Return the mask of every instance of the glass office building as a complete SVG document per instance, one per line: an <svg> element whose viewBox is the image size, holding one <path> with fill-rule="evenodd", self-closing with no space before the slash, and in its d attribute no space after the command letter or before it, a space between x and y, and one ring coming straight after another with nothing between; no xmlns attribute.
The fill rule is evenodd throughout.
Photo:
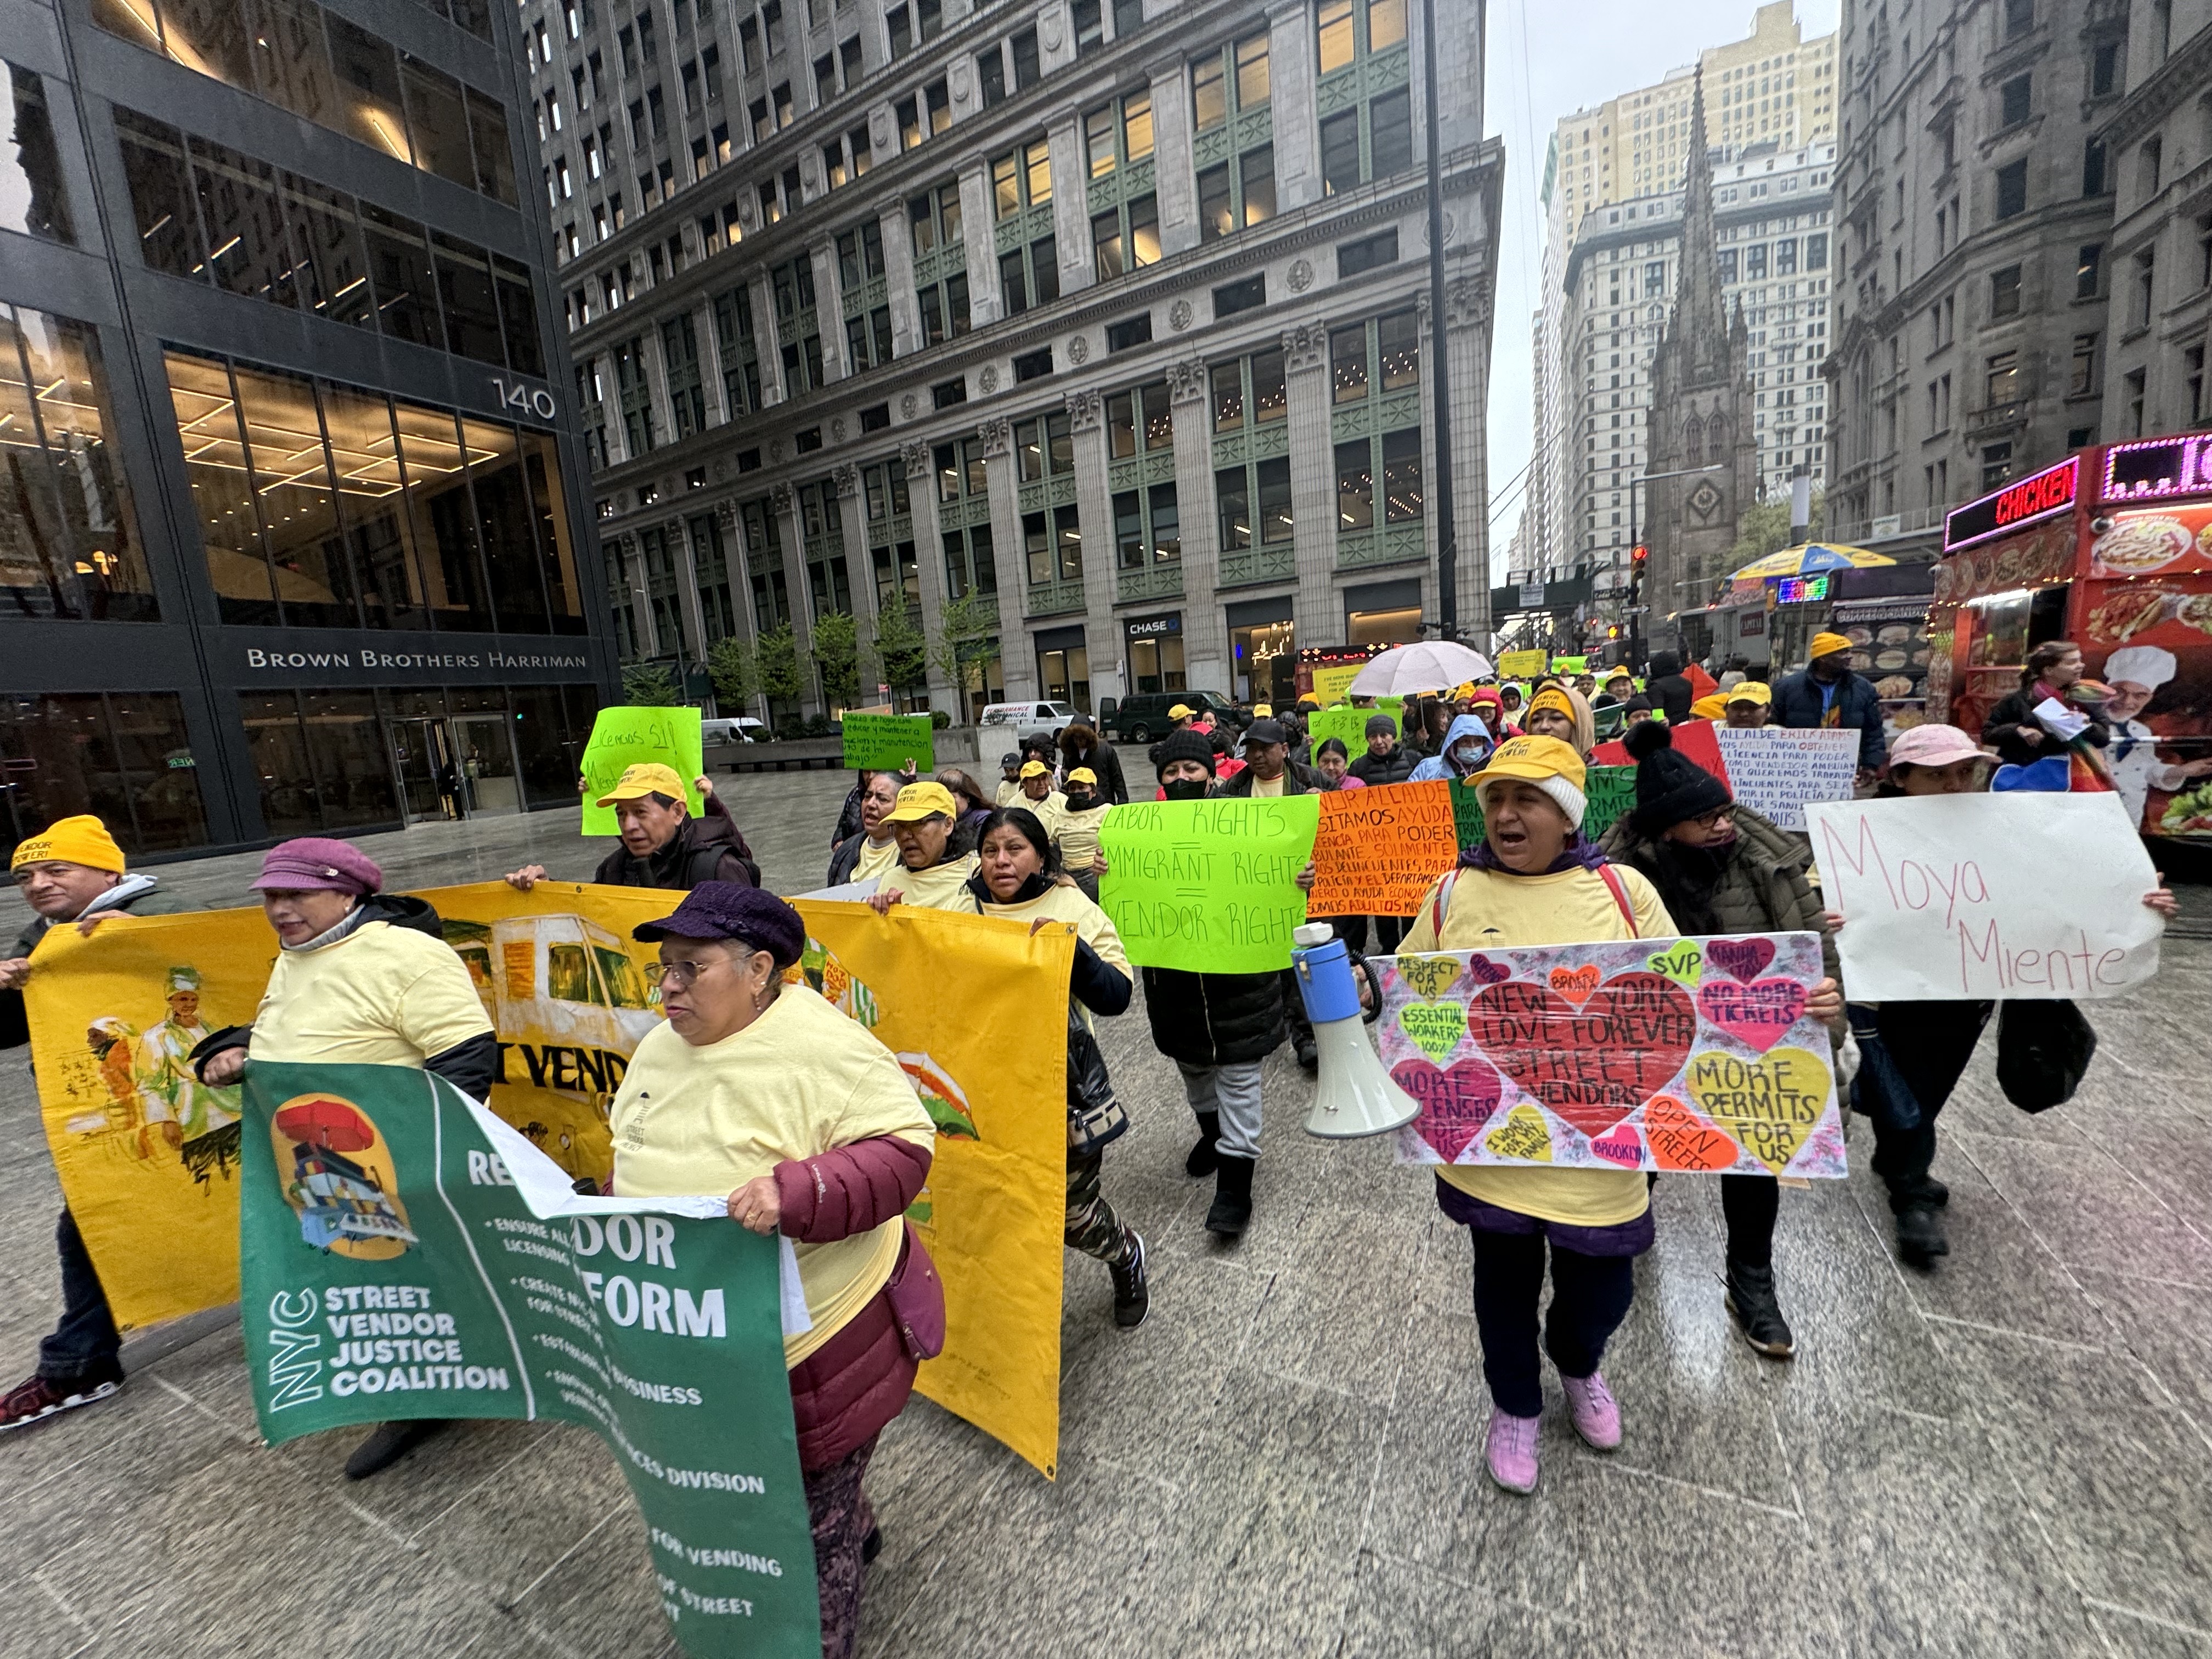
<svg viewBox="0 0 2212 1659"><path fill-rule="evenodd" d="M0 0L0 851L62 814L95 811L137 856L573 803L576 757L616 669L599 561L570 480L587 477L543 268L544 198L516 186L526 149L517 15L478 0Z"/></svg>

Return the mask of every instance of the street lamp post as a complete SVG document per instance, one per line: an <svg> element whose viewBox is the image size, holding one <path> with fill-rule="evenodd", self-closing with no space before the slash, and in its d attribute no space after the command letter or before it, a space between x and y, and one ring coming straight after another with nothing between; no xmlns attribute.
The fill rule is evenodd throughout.
<svg viewBox="0 0 2212 1659"><path fill-rule="evenodd" d="M1426 134L1428 281L1431 327L1429 348L1436 450L1435 470L1428 500L1437 524L1440 633L1443 639L1457 641L1460 634L1456 581L1457 556L1451 446L1450 384L1447 367L1443 237L1436 9L1434 0L1424 0L1423 20L1425 43L1425 97ZM1477 3L1474 22L1478 41L1482 36L1484 7Z"/></svg>
<svg viewBox="0 0 2212 1659"><path fill-rule="evenodd" d="M1633 562L1633 550L1638 544L1637 489L1639 483L1693 476L1723 470L1726 463L1716 463L1693 468L1646 474L1632 474L1629 480L1630 504L1629 544ZM1640 664L1644 661L1643 635L1639 619L1642 592L1642 573L1639 568L1632 576L1629 618L1629 656L1632 662Z"/></svg>

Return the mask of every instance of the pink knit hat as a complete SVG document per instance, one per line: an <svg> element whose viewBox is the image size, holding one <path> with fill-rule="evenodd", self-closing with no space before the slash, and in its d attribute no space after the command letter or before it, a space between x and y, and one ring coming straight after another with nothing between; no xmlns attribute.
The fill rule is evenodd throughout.
<svg viewBox="0 0 2212 1659"><path fill-rule="evenodd" d="M284 842L267 851L258 877L250 884L252 889L289 890L326 890L367 896L380 890L382 874L380 865L348 842L333 838L307 837Z"/></svg>

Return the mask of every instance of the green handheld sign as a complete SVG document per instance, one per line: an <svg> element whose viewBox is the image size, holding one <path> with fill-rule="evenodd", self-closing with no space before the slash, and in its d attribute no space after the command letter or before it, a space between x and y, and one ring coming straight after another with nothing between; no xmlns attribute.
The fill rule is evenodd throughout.
<svg viewBox="0 0 2212 1659"><path fill-rule="evenodd" d="M1289 967L1292 930L1305 920L1305 896L1296 884L1297 875L1311 859L1319 822L1319 794L1274 798L1133 803L1114 807L1100 823L1101 850L1109 862L1100 899L1133 964L1217 973L1256 973Z"/></svg>
<svg viewBox="0 0 2212 1659"><path fill-rule="evenodd" d="M615 809L595 805L630 766L644 763L669 765L681 782L688 808L695 817L703 812L705 802L692 783L704 770L701 713L696 707L605 707L599 711L580 764L586 782L581 831L586 836L619 835Z"/></svg>
<svg viewBox="0 0 2212 1659"><path fill-rule="evenodd" d="M928 714L889 715L848 713L842 717L843 763L846 768L903 771L910 762L919 775L934 772L933 725Z"/></svg>
<svg viewBox="0 0 2212 1659"><path fill-rule="evenodd" d="M254 1063L245 1073L241 1170L241 1311L256 1414L270 1443L346 1425L422 1418L551 1419L586 1424L603 1436L623 1466L646 1522L664 1609L685 1652L702 1659L811 1659L821 1651L812 1547L784 1362L778 1241L749 1233L707 1201L581 1199L567 1193L568 1177L524 1139L435 1075L406 1067Z"/></svg>

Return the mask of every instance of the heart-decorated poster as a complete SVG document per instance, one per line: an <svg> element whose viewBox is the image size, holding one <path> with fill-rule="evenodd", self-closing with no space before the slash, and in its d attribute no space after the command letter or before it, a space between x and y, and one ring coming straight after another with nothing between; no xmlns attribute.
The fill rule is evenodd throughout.
<svg viewBox="0 0 2212 1659"><path fill-rule="evenodd" d="M1400 1161L1840 1177L1847 1172L1828 1030L1806 1012L1808 994L1824 975L1819 936L1802 933L1632 941L1380 957L1384 1006L1376 1030L1382 1061L1394 1080L1421 1105L1420 1116L1398 1133Z"/></svg>

